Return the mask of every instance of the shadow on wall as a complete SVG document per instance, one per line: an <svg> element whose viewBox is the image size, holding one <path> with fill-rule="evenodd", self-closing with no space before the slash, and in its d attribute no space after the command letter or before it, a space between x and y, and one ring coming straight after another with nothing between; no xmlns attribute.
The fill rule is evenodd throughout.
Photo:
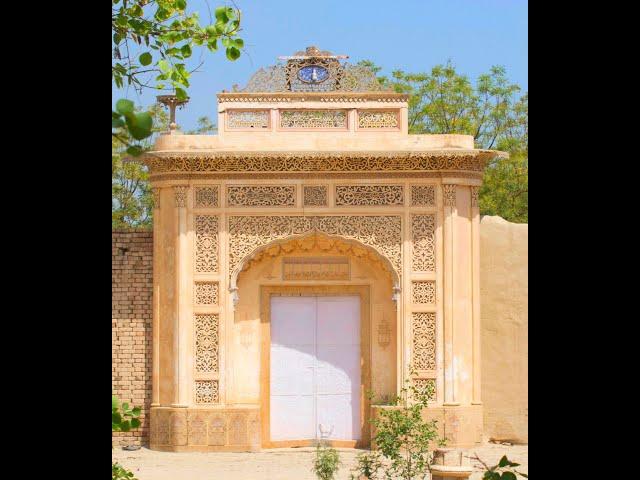
<svg viewBox="0 0 640 480"><path fill-rule="evenodd" d="M481 220L480 235L481 315L482 399L484 407L484 439L515 443L528 443L528 224L511 223L497 216L484 216Z"/></svg>

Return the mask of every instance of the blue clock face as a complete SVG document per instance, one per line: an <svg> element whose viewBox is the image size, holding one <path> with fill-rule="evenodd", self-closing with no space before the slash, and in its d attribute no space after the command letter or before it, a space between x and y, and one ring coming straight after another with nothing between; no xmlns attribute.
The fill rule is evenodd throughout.
<svg viewBox="0 0 640 480"><path fill-rule="evenodd" d="M310 65L300 68L298 71L298 77L302 82L309 83L320 83L326 80L329 76L328 70L324 67L317 65Z"/></svg>

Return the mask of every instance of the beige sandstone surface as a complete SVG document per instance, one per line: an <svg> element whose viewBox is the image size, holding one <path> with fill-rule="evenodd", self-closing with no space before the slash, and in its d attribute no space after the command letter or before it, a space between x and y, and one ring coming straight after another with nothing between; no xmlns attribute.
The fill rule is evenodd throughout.
<svg viewBox="0 0 640 480"><path fill-rule="evenodd" d="M485 216L481 219L480 238L480 259L482 379L482 398L484 410L484 435L487 440L492 439L517 443L528 443L528 228L528 224L514 224L496 216Z"/></svg>
<svg viewBox="0 0 640 480"><path fill-rule="evenodd" d="M310 470L315 453L313 448L297 448L265 450L259 453L193 452L160 452L143 448L132 452L115 449L112 454L113 460L132 470L139 480L270 480L315 480L315 476ZM471 457L476 453L484 461L490 465L497 464L502 455L506 454L509 459L523 465L517 470L528 473L528 446L524 445L507 446L503 445L486 444L468 451ZM355 456L363 450L351 449L339 449L343 464L335 480L348 480L350 469L355 465ZM471 476L471 480L481 480L482 473L477 461L470 461L474 467L475 473Z"/></svg>

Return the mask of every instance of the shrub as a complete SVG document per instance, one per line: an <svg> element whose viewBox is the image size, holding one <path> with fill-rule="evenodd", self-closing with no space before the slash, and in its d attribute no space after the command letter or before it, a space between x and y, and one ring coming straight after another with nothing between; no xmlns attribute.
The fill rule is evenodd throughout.
<svg viewBox="0 0 640 480"><path fill-rule="evenodd" d="M340 461L338 452L334 449L327 446L322 446L319 444L316 449L316 456L312 470L319 480L333 480L338 469L341 463Z"/></svg>

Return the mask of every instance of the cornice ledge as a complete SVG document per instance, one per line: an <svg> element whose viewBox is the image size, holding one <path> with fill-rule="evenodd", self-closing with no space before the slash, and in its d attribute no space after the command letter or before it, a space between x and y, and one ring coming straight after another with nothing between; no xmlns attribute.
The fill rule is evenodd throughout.
<svg viewBox="0 0 640 480"><path fill-rule="evenodd" d="M223 92L217 94L218 102L247 102L256 101L263 102L286 101L309 101L332 102L354 102L375 101L398 102L407 102L409 97L407 94L392 92Z"/></svg>

